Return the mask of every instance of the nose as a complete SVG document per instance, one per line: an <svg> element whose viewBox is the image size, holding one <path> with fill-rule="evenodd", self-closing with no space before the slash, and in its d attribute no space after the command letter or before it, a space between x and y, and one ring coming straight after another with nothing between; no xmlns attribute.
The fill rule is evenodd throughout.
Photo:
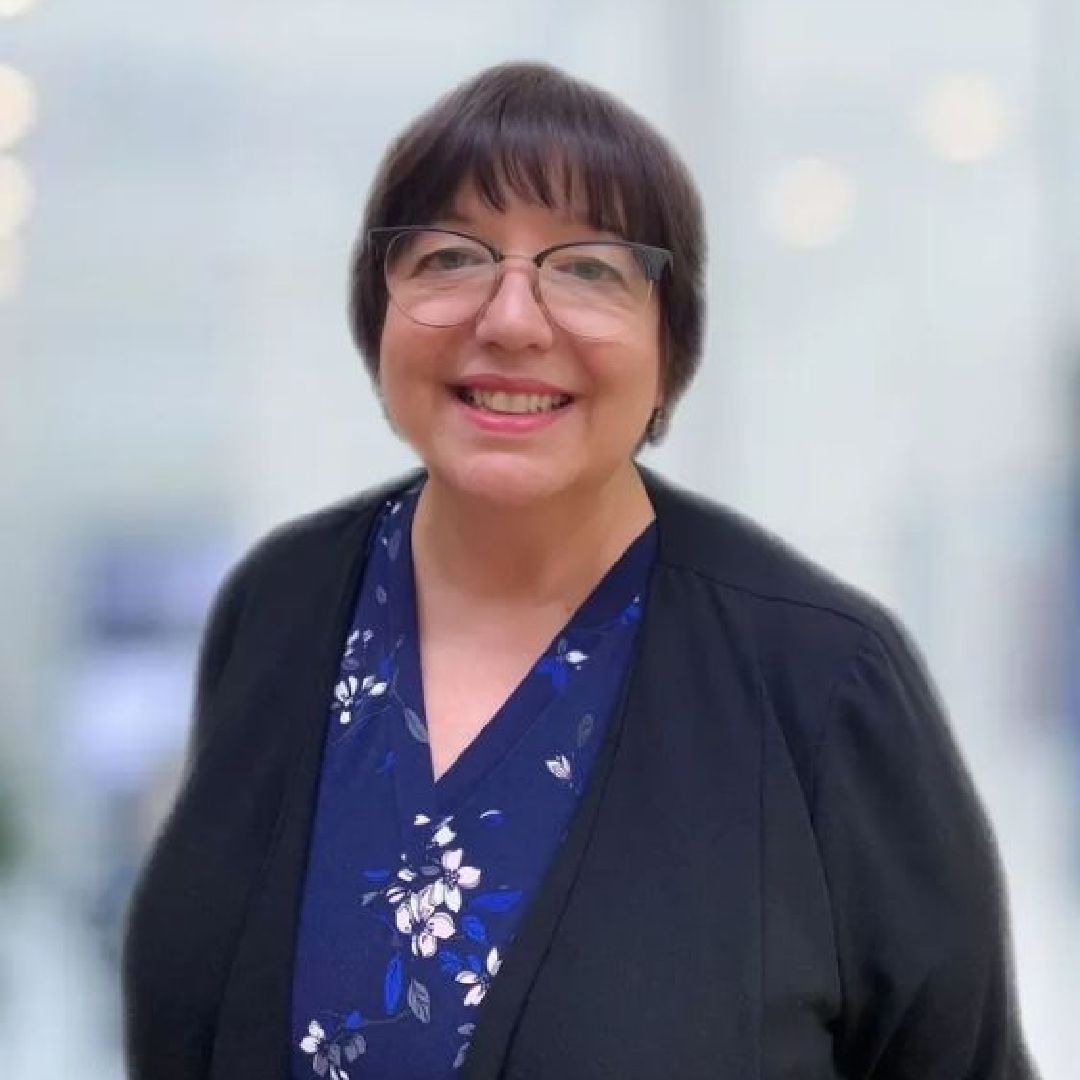
<svg viewBox="0 0 1080 1080"><path fill-rule="evenodd" d="M511 266L504 261L494 295L477 316L476 335L482 343L516 351L532 348L543 350L551 347L553 340L553 328L536 295L534 282L535 270L531 265Z"/></svg>

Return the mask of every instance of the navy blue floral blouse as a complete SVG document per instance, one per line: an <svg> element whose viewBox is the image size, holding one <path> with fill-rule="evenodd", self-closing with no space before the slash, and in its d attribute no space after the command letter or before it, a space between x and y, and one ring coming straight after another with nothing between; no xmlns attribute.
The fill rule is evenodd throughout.
<svg viewBox="0 0 1080 1080"><path fill-rule="evenodd" d="M628 665L657 544L653 523L630 545L487 725L441 777L434 781L424 713L410 534L420 484L385 506L376 528L329 712L325 750L299 925L293 983L292 1073L295 1080L315 1076L341 1080L363 1077L452 1078L465 1060L479 1010L526 904L566 832Z"/></svg>

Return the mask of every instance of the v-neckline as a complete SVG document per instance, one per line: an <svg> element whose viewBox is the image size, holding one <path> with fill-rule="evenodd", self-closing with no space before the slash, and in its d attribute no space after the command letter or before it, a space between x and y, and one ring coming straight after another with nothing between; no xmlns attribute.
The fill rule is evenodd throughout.
<svg viewBox="0 0 1080 1080"><path fill-rule="evenodd" d="M560 654L559 645L569 637L596 632L619 614L619 605L612 602L623 595L618 583L633 580L638 574L639 557L647 557L642 549L655 544L656 524L655 517L629 544L531 663L518 683L436 780L429 741L414 746L413 767L399 770L403 814L428 813L434 818L446 818L466 802L481 780L501 764L519 740L561 699L557 693L526 718L526 710L517 708L523 697L540 689L533 678L539 665L554 652L553 663L573 650L568 647ZM425 699L419 621L419 601L413 556L412 526L422 481L406 491L399 553L402 594L394 607L405 642L401 664L408 679L417 689L416 706L423 725L427 729L427 707Z"/></svg>

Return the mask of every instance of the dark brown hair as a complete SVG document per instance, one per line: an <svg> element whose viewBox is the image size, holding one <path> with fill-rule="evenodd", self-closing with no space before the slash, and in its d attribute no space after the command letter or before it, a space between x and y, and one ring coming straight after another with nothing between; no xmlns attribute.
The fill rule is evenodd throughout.
<svg viewBox="0 0 1080 1080"><path fill-rule="evenodd" d="M655 128L612 95L543 63L511 63L489 68L450 92L414 120L390 145L374 178L350 264L349 320L353 337L373 378L377 378L379 347L388 299L379 252L366 238L371 227L430 224L448 207L464 182L473 183L480 198L495 210L504 210L506 192L547 207L581 206L590 227L616 232L624 238L672 250L674 260L657 286L663 327L662 390L665 411L668 415L697 370L703 342L705 236L700 198L687 170L668 142Z"/></svg>

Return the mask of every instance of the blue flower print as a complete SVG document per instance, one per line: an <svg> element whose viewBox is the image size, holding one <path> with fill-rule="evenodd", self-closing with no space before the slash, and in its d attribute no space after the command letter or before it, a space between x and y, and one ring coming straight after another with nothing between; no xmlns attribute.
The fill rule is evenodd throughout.
<svg viewBox="0 0 1080 1080"><path fill-rule="evenodd" d="M566 638L560 638L557 644L555 656L546 656L539 660L535 670L539 673L545 674L550 678L554 689L563 690L568 684L570 672L579 670L588 658L586 653L577 649L569 649Z"/></svg>

